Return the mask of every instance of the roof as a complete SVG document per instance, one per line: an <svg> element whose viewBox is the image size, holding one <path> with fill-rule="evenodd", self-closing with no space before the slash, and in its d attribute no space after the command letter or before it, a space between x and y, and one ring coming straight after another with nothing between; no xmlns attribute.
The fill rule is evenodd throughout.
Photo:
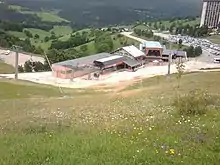
<svg viewBox="0 0 220 165"><path fill-rule="evenodd" d="M159 43L161 42L153 41L146 41L142 44L147 48L163 48L161 44Z"/></svg>
<svg viewBox="0 0 220 165"><path fill-rule="evenodd" d="M164 52L161 54L166 55L173 55L174 54L180 57L180 56L185 57L186 55L186 51L176 50L169 50L167 49L162 51Z"/></svg>
<svg viewBox="0 0 220 165"><path fill-rule="evenodd" d="M108 57L96 60L94 61L104 63L105 62L118 59L120 59L124 56L117 55L113 55L113 56Z"/></svg>
<svg viewBox="0 0 220 165"><path fill-rule="evenodd" d="M129 58L126 58L124 61L124 63L131 67L135 67L141 64L136 60L133 60Z"/></svg>
<svg viewBox="0 0 220 165"><path fill-rule="evenodd" d="M145 52L140 51L138 48L133 45L130 46L122 47L123 51L124 50L134 57L138 57L146 55L143 53Z"/></svg>
<svg viewBox="0 0 220 165"><path fill-rule="evenodd" d="M113 66L113 65L117 65L117 64L122 62L126 59L125 58L124 56L117 55L113 55L113 56L106 58L101 59L94 61L94 63L99 62L103 64L105 68L106 67Z"/></svg>
<svg viewBox="0 0 220 165"><path fill-rule="evenodd" d="M99 59L108 57L112 56L111 54L107 53L101 53L97 54L89 56L76 59L70 60L65 61L53 64L54 65L58 65L65 66L71 68L72 68L88 65L92 65L94 61Z"/></svg>
<svg viewBox="0 0 220 165"><path fill-rule="evenodd" d="M180 50L176 51L176 55L179 56L185 56L187 54L186 51L178 51Z"/></svg>

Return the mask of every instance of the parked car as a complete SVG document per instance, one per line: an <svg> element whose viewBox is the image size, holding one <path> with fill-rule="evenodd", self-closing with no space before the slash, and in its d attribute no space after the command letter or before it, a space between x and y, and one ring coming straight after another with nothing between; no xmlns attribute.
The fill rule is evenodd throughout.
<svg viewBox="0 0 220 165"><path fill-rule="evenodd" d="M220 63L220 58L214 58L214 63Z"/></svg>
<svg viewBox="0 0 220 165"><path fill-rule="evenodd" d="M9 50L6 51L2 54L8 55L12 52Z"/></svg>

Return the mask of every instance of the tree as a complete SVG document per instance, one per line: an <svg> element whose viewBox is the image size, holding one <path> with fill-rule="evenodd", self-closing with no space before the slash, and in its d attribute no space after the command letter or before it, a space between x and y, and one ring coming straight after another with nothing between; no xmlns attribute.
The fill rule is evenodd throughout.
<svg viewBox="0 0 220 165"><path fill-rule="evenodd" d="M177 77L178 83L177 87L178 89L180 85L180 81L184 72L185 68L185 66L180 57L178 61L176 64L177 73Z"/></svg>
<svg viewBox="0 0 220 165"><path fill-rule="evenodd" d="M45 68L44 64L38 61L39 62L35 62L34 61L33 66L35 72L40 72L45 70Z"/></svg>
<svg viewBox="0 0 220 165"><path fill-rule="evenodd" d="M34 53L39 54L43 54L44 52L44 50L40 47L42 46L38 46L35 50Z"/></svg>
<svg viewBox="0 0 220 165"><path fill-rule="evenodd" d="M110 35L106 35L104 34L102 35L101 35L95 38L95 46L96 50L98 53L103 52L109 52L113 50L113 43L112 39Z"/></svg>
<svg viewBox="0 0 220 165"><path fill-rule="evenodd" d="M162 24L160 28L161 31L164 31L165 30L165 26Z"/></svg>
<svg viewBox="0 0 220 165"><path fill-rule="evenodd" d="M201 55L202 53L202 49L199 45L198 47L195 47L194 52L194 56L196 57Z"/></svg>
<svg viewBox="0 0 220 165"><path fill-rule="evenodd" d="M30 38L33 38L33 36L31 32L27 30L24 30L25 35Z"/></svg>
<svg viewBox="0 0 220 165"><path fill-rule="evenodd" d="M142 31L139 29L134 29L134 33L138 36L141 36L142 35Z"/></svg>
<svg viewBox="0 0 220 165"><path fill-rule="evenodd" d="M55 33L52 33L50 37L51 40L55 40L56 38L56 37Z"/></svg>
<svg viewBox="0 0 220 165"><path fill-rule="evenodd" d="M24 69L22 65L18 65L18 69L19 73L23 73L24 71Z"/></svg>
<svg viewBox="0 0 220 165"><path fill-rule="evenodd" d="M110 46L106 43L104 43L100 44L99 46L97 46L96 50L97 48L97 53L106 52L110 52L111 50Z"/></svg>
<svg viewBox="0 0 220 165"><path fill-rule="evenodd" d="M154 23L154 28L157 29L158 29L157 22Z"/></svg>
<svg viewBox="0 0 220 165"><path fill-rule="evenodd" d="M32 72L32 68L33 66L31 61L29 60L25 62L24 67L24 71L27 72Z"/></svg>
<svg viewBox="0 0 220 165"><path fill-rule="evenodd" d="M173 33L174 29L174 28L176 25L177 24L173 23L171 24L169 29L170 33Z"/></svg>
<svg viewBox="0 0 220 165"><path fill-rule="evenodd" d="M182 39L179 39L178 44L178 48L181 49L182 47L182 43L183 43Z"/></svg>
<svg viewBox="0 0 220 165"><path fill-rule="evenodd" d="M35 34L34 39L39 39L41 37L37 34Z"/></svg>
<svg viewBox="0 0 220 165"><path fill-rule="evenodd" d="M44 42L48 42L50 39L47 35L44 39Z"/></svg>

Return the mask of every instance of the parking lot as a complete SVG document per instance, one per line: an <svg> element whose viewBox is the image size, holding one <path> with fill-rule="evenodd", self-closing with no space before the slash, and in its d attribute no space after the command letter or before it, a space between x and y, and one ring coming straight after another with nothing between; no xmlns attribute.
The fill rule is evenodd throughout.
<svg viewBox="0 0 220 165"><path fill-rule="evenodd" d="M198 60L204 62L213 63L215 58L220 58L220 46L219 44L215 44L210 41L206 39L198 38L194 38L189 36L173 35L169 35L167 39L168 40L171 42L178 42L180 38L183 42L183 45L189 46L193 46L195 47L200 46L202 48L203 52L201 56L196 58Z"/></svg>

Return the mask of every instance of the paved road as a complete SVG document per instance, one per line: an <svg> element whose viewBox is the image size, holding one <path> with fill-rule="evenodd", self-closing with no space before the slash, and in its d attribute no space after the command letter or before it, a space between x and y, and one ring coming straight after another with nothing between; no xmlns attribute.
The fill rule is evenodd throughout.
<svg viewBox="0 0 220 165"><path fill-rule="evenodd" d="M147 41L138 37L133 36L132 33L134 32L122 32L121 34L127 37L135 40L140 42L144 42Z"/></svg>
<svg viewBox="0 0 220 165"><path fill-rule="evenodd" d="M32 59L34 61L39 61L43 63L44 62L44 58L43 57L33 56L22 53L19 53L19 60L18 64L20 65L24 65L25 62ZM16 66L15 65L15 52L12 52L8 55L4 55L5 50L0 50L0 59L4 61L6 63L10 65Z"/></svg>

